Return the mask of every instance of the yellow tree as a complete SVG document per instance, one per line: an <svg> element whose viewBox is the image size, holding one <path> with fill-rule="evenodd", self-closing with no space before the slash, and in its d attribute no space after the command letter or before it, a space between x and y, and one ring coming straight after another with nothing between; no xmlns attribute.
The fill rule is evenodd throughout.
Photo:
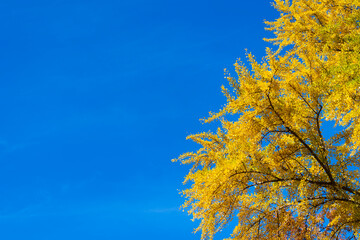
<svg viewBox="0 0 360 240"><path fill-rule="evenodd" d="M219 113L211 114L205 122L216 120L221 121L221 126L216 133L201 133L187 137L203 146L197 151L183 154L177 160L193 166L184 180L192 185L182 193L186 198L184 206L194 218L201 220L197 230L202 231L202 239L212 239L215 233L223 228L231 221L235 221L235 226L229 239L358 239L360 235L360 151L360 0L275 0L274 5L281 15L275 22L266 22L268 29L276 35L273 39L267 39L277 47L277 51L267 50L267 55L259 64L251 54L247 54L250 69L239 61L234 65L238 77L228 76L232 92L222 87L228 102ZM324 122L342 127L340 131L334 132L331 137L324 138ZM237 116L235 121L231 121L226 118L230 114Z"/></svg>

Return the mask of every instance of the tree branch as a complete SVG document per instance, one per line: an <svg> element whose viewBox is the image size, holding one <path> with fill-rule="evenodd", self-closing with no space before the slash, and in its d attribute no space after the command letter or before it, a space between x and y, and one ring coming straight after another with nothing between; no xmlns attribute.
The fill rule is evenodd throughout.
<svg viewBox="0 0 360 240"><path fill-rule="evenodd" d="M269 101L270 106L276 115L280 120L286 129L301 142L316 160L324 170L328 177L331 183L335 186L336 185L329 168L328 170L327 164L324 164L317 155L307 143L295 132L289 127L287 126L285 122L275 109L271 101L269 94L267 94L267 97Z"/></svg>

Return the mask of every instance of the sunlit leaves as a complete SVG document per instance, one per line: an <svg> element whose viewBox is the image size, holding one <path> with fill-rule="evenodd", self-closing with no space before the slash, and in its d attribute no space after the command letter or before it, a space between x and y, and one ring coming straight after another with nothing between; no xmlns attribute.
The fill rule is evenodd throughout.
<svg viewBox="0 0 360 240"><path fill-rule="evenodd" d="M360 27L360 0L330 0L326 1L306 0L275 0L274 6L280 13L280 17L273 22L267 22L269 29L275 34L275 38L267 40L274 43L279 48L274 52L268 48L266 57L259 63L251 54L247 54L248 64L244 64L239 60L235 65L237 77L226 75L232 89L221 88L227 100L225 107L217 113L211 113L206 122L220 120L221 128L215 133L201 133L187 137L203 146L197 152L184 154L177 159L186 164L192 164L192 168L184 181L192 186L182 192L186 200L184 206L194 218L200 220L199 230L204 238L212 239L215 233L225 227L229 221L236 221L236 225L230 239L338 239L359 237L360 223L360 159ZM327 133L334 131L331 138L324 137L323 125L326 120L342 128L338 131L327 129ZM227 113L237 116L237 121L226 120Z"/></svg>

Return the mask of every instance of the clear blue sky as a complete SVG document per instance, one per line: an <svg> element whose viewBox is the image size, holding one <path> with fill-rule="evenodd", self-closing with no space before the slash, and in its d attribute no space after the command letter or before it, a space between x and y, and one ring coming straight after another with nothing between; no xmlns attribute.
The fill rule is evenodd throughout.
<svg viewBox="0 0 360 240"><path fill-rule="evenodd" d="M170 162L183 152L197 149L196 145L184 139L189 134L207 130L213 126L203 125L197 120L207 116L209 111L217 111L225 102L219 87L225 83L223 69L230 69L238 57L244 58L245 47L260 59L267 44L261 39L271 34L264 31L264 19L273 20L278 15L267 0L232 1L98 0L7 0L0 2L1 53L0 58L0 240L59 240L170 239L174 240L200 239L191 232L196 225L179 207L183 201L178 192L189 167Z"/></svg>

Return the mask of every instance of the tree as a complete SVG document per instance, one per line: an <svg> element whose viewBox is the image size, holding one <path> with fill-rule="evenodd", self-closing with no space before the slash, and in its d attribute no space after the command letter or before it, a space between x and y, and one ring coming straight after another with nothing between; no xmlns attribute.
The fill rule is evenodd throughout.
<svg viewBox="0 0 360 240"><path fill-rule="evenodd" d="M182 193L187 198L183 206L187 208L194 219L200 219L200 224L197 230L201 230L203 239L212 239L215 233L225 227L231 221L236 221L236 225L230 237L234 239L359 239L360 232L360 89L360 0L276 0L273 4L280 13L280 17L273 22L266 22L268 29L276 35L273 39L266 39L278 47L276 51L268 50L265 58L259 64L251 54L247 54L250 70L240 60L234 65L238 77L227 76L232 91L222 88L227 100L225 107L217 113L211 114L205 122L220 120L221 126L216 133L209 132L192 135L187 137L203 146L197 151L183 154L177 160L193 166L184 180L193 184ZM330 130L323 131L331 125L339 126L332 129L332 134L329 138L323 135ZM231 121L226 117L234 114L237 120Z"/></svg>

